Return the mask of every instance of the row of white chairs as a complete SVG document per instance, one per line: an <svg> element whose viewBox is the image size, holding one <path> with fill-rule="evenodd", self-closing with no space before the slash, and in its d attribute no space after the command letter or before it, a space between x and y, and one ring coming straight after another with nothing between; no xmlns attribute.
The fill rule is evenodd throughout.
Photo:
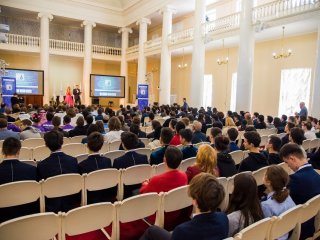
<svg viewBox="0 0 320 240"><path fill-rule="evenodd" d="M277 239L292 230L292 233L289 239L292 240L298 240L300 236L301 230L301 224L305 222L314 217L316 217L315 224L315 232L313 236L306 240L317 239L320 235L320 212L319 214L320 206L320 195L317 195L302 205L298 205L290 209L278 216L274 216L271 218L266 218L259 221L253 224L242 230L233 238L227 238L230 240L232 239L239 240L255 239L256 240L270 240Z"/></svg>
<svg viewBox="0 0 320 240"><path fill-rule="evenodd" d="M99 203L80 207L65 213L53 214L55 213L43 213L35 214L13 219L0 224L0 236L4 239L16 240L29 239L35 240L52 239L58 235L58 240L65 240L66 235L71 236L79 235L97 230L103 232L108 239L120 239L120 223L126 223L138 220L143 220L149 216L156 214L155 224L163 228L165 219L165 213L185 208L192 205L192 200L187 193L188 186L184 186L165 193L148 193L132 197L120 202L110 203ZM112 224L112 231L111 236L103 229L109 225ZM36 231L30 231L34 226L38 227Z"/></svg>

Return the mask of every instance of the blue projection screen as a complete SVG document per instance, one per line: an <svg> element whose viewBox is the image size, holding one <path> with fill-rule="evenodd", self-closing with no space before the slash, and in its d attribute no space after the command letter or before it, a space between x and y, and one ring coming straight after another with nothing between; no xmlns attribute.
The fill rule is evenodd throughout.
<svg viewBox="0 0 320 240"><path fill-rule="evenodd" d="M100 75L99 75L91 74L90 77L90 96L93 97L105 97L120 98L124 98L125 96L125 77L123 76Z"/></svg>
<svg viewBox="0 0 320 240"><path fill-rule="evenodd" d="M12 69L8 68L5 77L15 78L16 80L16 93L19 95L43 95L44 76L44 72L40 70L34 70L16 69Z"/></svg>

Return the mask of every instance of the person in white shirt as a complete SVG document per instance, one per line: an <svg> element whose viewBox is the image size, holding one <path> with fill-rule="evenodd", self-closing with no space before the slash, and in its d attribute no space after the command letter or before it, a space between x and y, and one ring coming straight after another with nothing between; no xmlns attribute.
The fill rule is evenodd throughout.
<svg viewBox="0 0 320 240"><path fill-rule="evenodd" d="M121 129L121 123L118 117L113 116L113 117L110 118L108 122L109 132L104 136L107 143L110 143L116 141L120 141L121 139L121 133L123 132Z"/></svg>
<svg viewBox="0 0 320 240"><path fill-rule="evenodd" d="M312 130L312 126L311 122L302 122L302 129L303 129L305 133L304 134L305 138L311 140L316 139L316 135L315 132L312 131L311 128Z"/></svg>

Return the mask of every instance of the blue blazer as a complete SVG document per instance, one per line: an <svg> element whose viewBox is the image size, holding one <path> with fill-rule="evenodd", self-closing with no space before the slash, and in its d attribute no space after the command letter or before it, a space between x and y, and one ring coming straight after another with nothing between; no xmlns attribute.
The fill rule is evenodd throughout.
<svg viewBox="0 0 320 240"><path fill-rule="evenodd" d="M13 132L12 130L4 129L5 130L1 130L0 133L0 140L5 140L6 138L13 137L19 140L20 140L20 134L17 132Z"/></svg>
<svg viewBox="0 0 320 240"><path fill-rule="evenodd" d="M193 133L192 140L192 144L196 144L202 142L207 142L207 138L205 134L199 131L197 131Z"/></svg>
<svg viewBox="0 0 320 240"><path fill-rule="evenodd" d="M235 151L240 150L240 149L235 142L230 142L229 147L229 152L231 152Z"/></svg>
<svg viewBox="0 0 320 240"><path fill-rule="evenodd" d="M79 170L80 174L93 172L94 171L102 169L111 168L111 160L108 158L102 156L98 153L96 154L89 155L87 159L79 163Z"/></svg>
<svg viewBox="0 0 320 240"><path fill-rule="evenodd" d="M168 146L168 145L165 146L151 153L150 158L150 164L153 165L157 165L163 162L164 155L166 150Z"/></svg>
<svg viewBox="0 0 320 240"><path fill-rule="evenodd" d="M228 219L225 213L219 212L214 212L210 213L204 213L197 215L191 220L187 222L181 224L176 227L172 233L171 240L192 240L196 239L207 240L219 240L224 239L228 237L228 229L229 231Z"/></svg>
<svg viewBox="0 0 320 240"><path fill-rule="evenodd" d="M53 153L47 158L38 163L37 167L38 173L38 180L45 179L53 176L72 173L79 173L77 160L73 157L69 156L62 152L57 152ZM46 208L46 212L52 211L56 213L60 211L66 212L76 207L80 206L80 200L81 194L75 194L73 195L55 198L50 198L45 200Z"/></svg>
<svg viewBox="0 0 320 240"><path fill-rule="evenodd" d="M0 184L3 184L12 182L28 180L32 180L37 181L37 171L36 167L30 165L22 162L16 159L9 159L11 160L6 160L0 163ZM4 208L0 208L0 223L14 218L41 212L40 211L39 201L30 203L19 206L15 206ZM20 193L15 193L18 194Z"/></svg>
<svg viewBox="0 0 320 240"><path fill-rule="evenodd" d="M188 145L190 146L187 146L182 149L183 159L183 160L188 158L195 157L197 154L198 149L192 145Z"/></svg>
<svg viewBox="0 0 320 240"><path fill-rule="evenodd" d="M127 168L136 165L145 164L149 164L148 159L146 155L139 154L134 151L129 151L131 152L127 152L122 156L118 158L114 159L113 166L113 168L121 169L122 168Z"/></svg>

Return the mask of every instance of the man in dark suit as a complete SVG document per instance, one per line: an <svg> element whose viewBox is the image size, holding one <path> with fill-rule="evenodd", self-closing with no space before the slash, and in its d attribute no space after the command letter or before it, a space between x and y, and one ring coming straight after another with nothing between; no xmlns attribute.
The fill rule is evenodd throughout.
<svg viewBox="0 0 320 240"><path fill-rule="evenodd" d="M11 98L11 107L12 109L14 105L18 104L19 106L20 101L18 96L17 93L14 93L12 97Z"/></svg>
<svg viewBox="0 0 320 240"><path fill-rule="evenodd" d="M181 129L179 132L181 143L184 146L182 150L181 149L183 156L182 160L197 156L198 148L194 147L191 142L192 138L192 131L189 129Z"/></svg>
<svg viewBox="0 0 320 240"><path fill-rule="evenodd" d="M73 93L74 97L75 105L81 105L81 101L80 96L81 92L79 88L79 85L76 85L75 89L73 89Z"/></svg>
<svg viewBox="0 0 320 240"><path fill-rule="evenodd" d="M206 142L207 140L207 138L205 134L201 132L202 126L201 122L197 121L194 121L193 124L193 131L192 144L196 144L202 142Z"/></svg>
<svg viewBox="0 0 320 240"><path fill-rule="evenodd" d="M160 138L160 143L162 147L159 149L151 153L150 158L150 163L151 165L158 164L162 163L165 153L166 150L169 145L170 142L174 135L173 131L169 128L168 127L164 127L161 129Z"/></svg>
<svg viewBox="0 0 320 240"><path fill-rule="evenodd" d="M280 151L280 157L283 161L287 163L290 168L294 171L294 174L290 175L290 181L288 186L290 190L290 195L293 201L297 204L303 204L307 201L320 193L320 176L313 168L311 164L309 164L301 147L294 143L288 143L283 146ZM305 239L313 236L314 230L314 218L301 225L301 232L300 239Z"/></svg>
<svg viewBox="0 0 320 240"><path fill-rule="evenodd" d="M46 146L50 149L51 155L47 158L38 163L37 167L39 180L44 179L58 175L73 173L79 173L77 159L66 154L61 151L61 148L63 144L63 138L62 134L56 131L50 131L45 134L44 138ZM59 198L49 199L46 200L46 211L50 211L55 212L62 211L66 212L73 208L80 202L77 196L68 196Z"/></svg>
<svg viewBox="0 0 320 240"><path fill-rule="evenodd" d="M30 180L37 181L37 174L36 167L23 163L18 160L21 147L21 142L17 139L12 137L8 137L3 143L2 152L4 156L4 160L0 164L0 184L2 184L19 181ZM0 223L7 220L22 216L39 212L39 202L34 202L36 203L25 204L22 206L16 206L4 208L0 208Z"/></svg>

